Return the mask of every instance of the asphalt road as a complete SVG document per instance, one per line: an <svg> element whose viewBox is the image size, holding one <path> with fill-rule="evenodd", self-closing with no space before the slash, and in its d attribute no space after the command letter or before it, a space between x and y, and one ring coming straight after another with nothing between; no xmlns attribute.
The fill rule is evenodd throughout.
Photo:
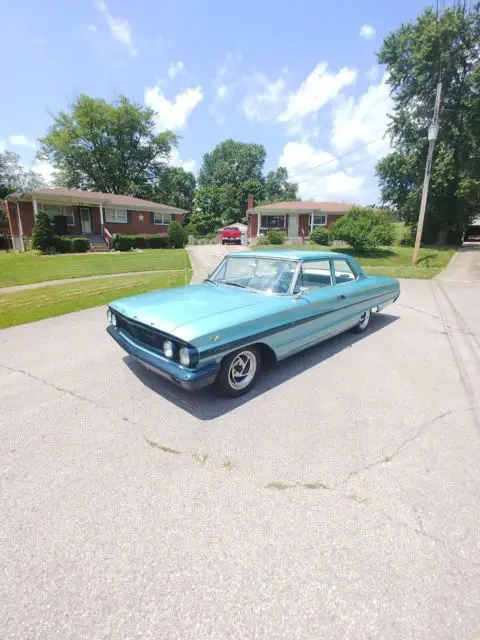
<svg viewBox="0 0 480 640"><path fill-rule="evenodd" d="M251 395L235 401L218 399L209 391L194 396L176 389L129 361L104 331L105 310L95 309L0 331L0 566L0 639L227 639L478 640L480 625L480 383L480 284L405 281L399 302L375 318L370 330L360 337L348 333L271 368Z"/></svg>

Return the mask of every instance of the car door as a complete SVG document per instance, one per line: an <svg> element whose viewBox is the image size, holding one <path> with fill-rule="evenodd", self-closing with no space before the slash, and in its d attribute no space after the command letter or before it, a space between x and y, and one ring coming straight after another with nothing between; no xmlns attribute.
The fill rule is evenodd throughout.
<svg viewBox="0 0 480 640"><path fill-rule="evenodd" d="M315 260L304 260L301 265L292 301L291 328L282 335L282 344L276 344L276 350L282 356L291 354L318 342L331 334L331 327L335 325L335 316L340 302L334 289L330 260L326 258Z"/></svg>

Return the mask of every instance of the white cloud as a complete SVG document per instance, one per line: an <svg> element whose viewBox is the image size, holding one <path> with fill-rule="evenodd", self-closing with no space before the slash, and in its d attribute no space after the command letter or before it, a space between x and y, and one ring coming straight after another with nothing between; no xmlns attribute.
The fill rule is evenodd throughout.
<svg viewBox="0 0 480 640"><path fill-rule="evenodd" d="M168 74L171 79L173 79L178 75L179 75L185 71L184 63L182 61L178 61L176 62L171 62L168 69Z"/></svg>
<svg viewBox="0 0 480 640"><path fill-rule="evenodd" d="M30 168L42 176L42 177L46 182L49 186L54 184L54 176L55 168L48 161L44 160L40 160L36 159L32 164L27 167Z"/></svg>
<svg viewBox="0 0 480 640"><path fill-rule="evenodd" d="M286 109L279 115L278 120L282 122L298 121L309 115L316 113L328 102L337 96L343 88L350 85L355 82L357 74L356 70L345 67L336 73L332 73L328 71L328 66L326 62L320 62L315 68L307 77L296 91L289 93Z"/></svg>
<svg viewBox="0 0 480 640"><path fill-rule="evenodd" d="M165 96L159 85L145 89L145 103L155 111L156 128L160 131L167 129L174 131L183 129L190 114L203 98L202 88L198 86L195 88L188 88L178 94L173 101L169 101Z"/></svg>
<svg viewBox="0 0 480 640"><path fill-rule="evenodd" d="M171 152L169 161L169 165L175 167L182 167L186 171L190 172L194 172L196 167L196 161L193 159L183 160L180 155L180 154L176 148L173 148Z"/></svg>
<svg viewBox="0 0 480 640"><path fill-rule="evenodd" d="M107 3L101 0L97 0L96 5L98 11L104 16L111 35L120 42L127 47L132 56L137 56L137 51L133 40L132 29L128 20L113 17L108 8Z"/></svg>
<svg viewBox="0 0 480 640"><path fill-rule="evenodd" d="M376 80L378 77L380 71L379 66L375 65L370 68L366 74L367 79L372 82Z"/></svg>
<svg viewBox="0 0 480 640"><path fill-rule="evenodd" d="M365 24L361 26L359 34L362 38L367 39L371 39L375 36L376 32L375 28L371 25L367 24Z"/></svg>
<svg viewBox="0 0 480 640"><path fill-rule="evenodd" d="M246 79L248 86L247 94L244 99L242 105L244 113L249 120L263 122L275 120L278 116L286 98L286 69L283 73L277 80L271 81L262 73L256 73Z"/></svg>
<svg viewBox="0 0 480 640"><path fill-rule="evenodd" d="M23 146L33 148L35 148L35 141L33 141L29 140L27 136L20 134L22 135L11 135L8 140L10 145L15 146Z"/></svg>
<svg viewBox="0 0 480 640"><path fill-rule="evenodd" d="M338 160L330 153L321 149L317 149L305 142L288 142L284 147L278 162L278 166L284 166L288 169L291 179L299 185L299 196L306 200L329 201L340 201L357 202L362 196L362 188L365 182L365 178L350 171L341 169Z"/></svg>
<svg viewBox="0 0 480 640"><path fill-rule="evenodd" d="M384 135L388 124L388 113L393 109L393 103L390 97L389 87L384 76L379 84L369 86L366 92L357 99L352 97L339 99L333 111L333 123L331 135L331 143L336 152L343 153ZM372 156L379 157L389 151L389 142L387 138L382 138L365 147L365 151Z"/></svg>
<svg viewBox="0 0 480 640"><path fill-rule="evenodd" d="M343 88L354 83L357 75L356 70L345 67L336 72L329 72L327 62L320 62L308 75L296 90L288 92L287 88L288 72L285 68L278 79L270 80L262 73L256 73L246 79L248 84L247 93L242 104L243 110L247 118L252 121L266 122L275 120L286 124L288 133L293 134L301 133L305 138L307 126L311 129L319 110L328 102L335 98Z"/></svg>
<svg viewBox="0 0 480 640"><path fill-rule="evenodd" d="M216 96L221 100L226 98L228 94L228 88L226 84L222 84L216 88Z"/></svg>

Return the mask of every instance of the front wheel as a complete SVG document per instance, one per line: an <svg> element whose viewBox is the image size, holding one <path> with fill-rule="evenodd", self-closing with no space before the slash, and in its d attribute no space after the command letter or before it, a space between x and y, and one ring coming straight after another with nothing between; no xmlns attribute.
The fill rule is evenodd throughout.
<svg viewBox="0 0 480 640"><path fill-rule="evenodd" d="M369 308L368 310L364 312L361 316L359 321L352 329L353 331L357 333L361 333L365 331L370 321L371 315L371 311Z"/></svg>
<svg viewBox="0 0 480 640"><path fill-rule="evenodd" d="M221 368L216 381L218 391L223 395L234 397L239 396L250 390L256 381L261 367L261 359L259 351L254 347L246 347L226 356L222 362Z"/></svg>

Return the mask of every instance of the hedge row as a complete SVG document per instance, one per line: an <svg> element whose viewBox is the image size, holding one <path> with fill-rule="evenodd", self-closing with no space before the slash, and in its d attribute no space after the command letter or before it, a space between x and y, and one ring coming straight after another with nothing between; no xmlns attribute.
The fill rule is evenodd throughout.
<svg viewBox="0 0 480 640"><path fill-rule="evenodd" d="M134 248L140 249L151 248L168 248L171 246L167 234L138 235L116 234L113 244L113 248L120 251L129 251Z"/></svg>
<svg viewBox="0 0 480 640"><path fill-rule="evenodd" d="M90 243L88 238L80 237L74 237L54 236L54 248L57 253L84 253L88 251L90 247Z"/></svg>

